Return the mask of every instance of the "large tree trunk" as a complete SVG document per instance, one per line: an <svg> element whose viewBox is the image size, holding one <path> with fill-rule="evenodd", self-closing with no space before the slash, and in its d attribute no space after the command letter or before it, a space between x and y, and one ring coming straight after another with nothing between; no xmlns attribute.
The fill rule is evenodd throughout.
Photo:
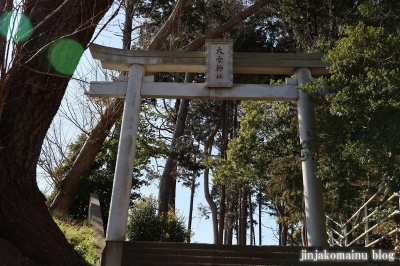
<svg viewBox="0 0 400 266"><path fill-rule="evenodd" d="M220 185L220 208L219 212L218 229L218 244L222 244L223 242L223 236L225 225L225 204L226 196L225 185L221 184Z"/></svg>
<svg viewBox="0 0 400 266"><path fill-rule="evenodd" d="M215 203L209 193L209 168L206 168L203 175L204 179L204 191L206 200L209 205L211 212L212 217L213 237L213 242L214 244L218 244L218 215L217 217L218 212L217 207ZM211 146L210 149L208 150L211 150Z"/></svg>
<svg viewBox="0 0 400 266"><path fill-rule="evenodd" d="M207 38L208 39L216 38L224 33L229 30L242 21L255 13L262 8L274 0L261 0L256 2L252 5L240 12L236 15L232 17L225 23L216 28L214 31L207 34L203 36L198 38L186 46L180 49L184 51L196 50L203 46Z"/></svg>
<svg viewBox="0 0 400 266"><path fill-rule="evenodd" d="M249 191L248 198L249 206L249 210L250 228L250 245L255 245L254 229L253 216L252 199L251 194Z"/></svg>
<svg viewBox="0 0 400 266"><path fill-rule="evenodd" d="M279 245L282 246L286 246L287 244L287 239L288 227L284 222L280 222L282 223L279 223ZM277 202L276 205L277 213L279 217L282 221L284 220L283 217L286 216L285 211L285 206L282 204Z"/></svg>
<svg viewBox="0 0 400 266"><path fill-rule="evenodd" d="M0 77L5 77L6 75L8 59L7 58L9 57L7 53L7 41L6 37L1 34L0 35L0 71L1 69ZM0 16L1 18L6 11L10 11L12 9L13 1L11 0L0 0ZM6 92L6 91L3 86L3 81L2 79L0 86L0 118L5 104ZM0 144L0 149L2 148Z"/></svg>
<svg viewBox="0 0 400 266"><path fill-rule="evenodd" d="M182 12L186 6L192 2L193 1L187 0L179 0L176 4L174 8L174 9L166 22L160 29L154 37L150 44L148 48L148 50L160 50L162 47L164 42L171 33L174 30L178 23Z"/></svg>
<svg viewBox="0 0 400 266"><path fill-rule="evenodd" d="M287 225L284 223L280 224L282 225L280 235L281 233L280 238L280 246L285 246L287 245L288 233L288 229L289 229Z"/></svg>
<svg viewBox="0 0 400 266"><path fill-rule="evenodd" d="M162 176L161 177L160 183L158 201L159 199L159 206L158 211L160 215L168 212L170 207L174 207L174 203L170 202L170 197L171 193L175 193L170 189L175 189L175 177L173 173L176 167L176 160L170 156L169 156L166 161ZM172 151L175 147L177 141L183 134L190 100L186 99L181 101L179 110L174 130L172 143L170 148ZM189 82L193 80L193 74L187 74L185 78L185 82Z"/></svg>
<svg viewBox="0 0 400 266"><path fill-rule="evenodd" d="M88 44L99 20L111 4L111 0L101 1L85 1L81 0L57 1L46 1L26 0L24 4L24 12L30 19L35 29L30 39L24 43L18 44L12 68L8 70L7 75L1 76L2 86L2 95L6 95L4 108L0 120L0 196L0 237L4 238L21 250L24 255L39 263L46 265L78 265L83 263L71 253L72 248L68 243L64 236L52 219L44 203L45 198L36 185L36 166L44 138L53 118L59 107L70 77L60 75L53 70L48 61L48 55L49 47L45 45L56 39L66 35L79 42L84 48ZM51 14L62 4L64 5L53 15ZM3 256L0 261L4 260Z"/></svg>
<svg viewBox="0 0 400 266"><path fill-rule="evenodd" d="M190 243L191 239L192 224L193 214L193 209L194 197L196 185L196 181L197 173L194 173L193 177L192 175L191 185L190 204L189 209L188 226L188 230L187 243Z"/></svg>
<svg viewBox="0 0 400 266"><path fill-rule="evenodd" d="M229 116L229 112L228 103L225 99L221 104L222 108L222 111L220 115L222 120L221 144L220 151L220 157L226 160L227 158L228 136ZM225 224L225 220L226 198L226 188L224 184L219 184L220 192L220 205L218 227L218 244L223 244L223 236Z"/></svg>
<svg viewBox="0 0 400 266"><path fill-rule="evenodd" d="M123 110L124 103L124 99L115 99L106 110L95 127L91 132L81 149L71 168L69 170L62 181L59 190L50 206L50 210L56 210L63 213L67 213L74 200L78 196L80 185L82 180L81 175L90 169L90 167L102 146L104 141L108 135L108 131L112 128L116 120L120 117Z"/></svg>
<svg viewBox="0 0 400 266"><path fill-rule="evenodd" d="M239 245L246 245L247 235L247 221L248 213L247 209L248 189L246 185L242 188L242 189L240 213L239 235Z"/></svg>
<svg viewBox="0 0 400 266"><path fill-rule="evenodd" d="M226 238L226 244L228 245L232 245L233 241L233 232L235 219L232 214L235 212L235 208L236 202L235 198L231 196L229 200L228 211L230 214L227 218L227 222L226 229L227 233Z"/></svg>
<svg viewBox="0 0 400 266"><path fill-rule="evenodd" d="M203 175L204 177L204 190L205 198L207 202L208 203L212 214L213 234L214 244L218 244L218 236L219 238L218 231L218 222L217 211L218 213L217 207L210 194L209 187L209 170L211 170L207 167L204 171ZM222 119L220 118L219 122L212 133L205 142L204 145L204 152L206 159L212 154L212 145L215 136L219 130L219 129L222 124ZM223 111L223 105L221 104L220 115Z"/></svg>
<svg viewBox="0 0 400 266"><path fill-rule="evenodd" d="M100 117L100 120L91 132L81 149L78 156L62 181L59 190L50 207L51 210L56 210L64 213L68 211L79 192L80 185L82 180L81 177L85 172L89 170L95 158L108 134L107 132L111 129L117 119L122 115L124 103L124 99L115 99ZM181 12L186 4L187 0L180 0L177 4L172 14L162 28L162 34L157 34L151 43L149 49L154 50L159 50L166 39L176 25ZM126 7L125 22L123 32L123 49L129 50L131 46L132 21L133 11L132 2L128 1L129 3Z"/></svg>

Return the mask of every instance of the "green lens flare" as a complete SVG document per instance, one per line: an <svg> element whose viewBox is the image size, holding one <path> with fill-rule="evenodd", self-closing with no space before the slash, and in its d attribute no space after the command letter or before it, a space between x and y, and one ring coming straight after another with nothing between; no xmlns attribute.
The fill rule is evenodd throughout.
<svg viewBox="0 0 400 266"><path fill-rule="evenodd" d="M55 70L62 74L67 75L72 75L75 70L84 51L83 47L76 41L67 38L63 38L54 42L51 46L49 50L49 55L48 53L50 63Z"/></svg>
<svg viewBox="0 0 400 266"><path fill-rule="evenodd" d="M16 12L10 11L6 11L0 18L0 32L6 39L11 40L18 42L23 42L29 39L32 33L32 24L27 16L23 14Z"/></svg>

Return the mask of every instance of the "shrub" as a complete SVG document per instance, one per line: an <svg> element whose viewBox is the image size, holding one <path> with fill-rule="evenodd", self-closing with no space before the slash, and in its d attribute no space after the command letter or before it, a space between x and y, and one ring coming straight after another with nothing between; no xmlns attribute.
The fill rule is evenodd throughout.
<svg viewBox="0 0 400 266"><path fill-rule="evenodd" d="M183 218L176 216L172 210L165 215L159 217L157 214L157 200L153 197L148 197L136 202L130 211L128 224L127 237L129 241L149 241L158 242L164 240L172 242L184 242L187 234L187 232Z"/></svg>

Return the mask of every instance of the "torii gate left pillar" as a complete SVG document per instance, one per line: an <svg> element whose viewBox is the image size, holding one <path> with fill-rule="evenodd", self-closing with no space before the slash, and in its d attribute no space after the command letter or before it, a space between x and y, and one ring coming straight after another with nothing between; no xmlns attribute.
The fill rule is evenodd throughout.
<svg viewBox="0 0 400 266"><path fill-rule="evenodd" d="M132 182L132 176L136 151L136 144L142 98L141 95L142 80L145 72L144 66L136 64L130 65L127 86L125 101L117 157L114 178L106 236L106 241L124 241L126 236L127 227L128 213ZM108 249L107 256L104 256L105 261L102 262L103 265L120 265L122 252L122 246L116 242L115 245L108 245Z"/></svg>

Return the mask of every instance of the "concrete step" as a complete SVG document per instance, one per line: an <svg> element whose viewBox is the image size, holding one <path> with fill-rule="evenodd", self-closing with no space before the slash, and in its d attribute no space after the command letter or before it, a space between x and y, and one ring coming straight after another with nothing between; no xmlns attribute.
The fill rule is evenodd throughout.
<svg viewBox="0 0 400 266"><path fill-rule="evenodd" d="M171 266L174 265L185 265L189 266L193 265L204 266L208 265L219 266L256 266L267 265L271 266L294 265L341 265L339 266L362 265L367 266L400 265L399 260L393 262L372 260L372 249L359 247L349 248L342 248L338 247L330 248L320 248L269 246L236 246L205 244L168 243L150 242L124 242L122 250L122 265L148 266L161 265ZM367 252L369 261L356 260L332 261L321 260L317 261L299 261L305 253L315 253L316 249L319 253L325 250L330 253L346 252L347 253L352 252L356 253Z"/></svg>

